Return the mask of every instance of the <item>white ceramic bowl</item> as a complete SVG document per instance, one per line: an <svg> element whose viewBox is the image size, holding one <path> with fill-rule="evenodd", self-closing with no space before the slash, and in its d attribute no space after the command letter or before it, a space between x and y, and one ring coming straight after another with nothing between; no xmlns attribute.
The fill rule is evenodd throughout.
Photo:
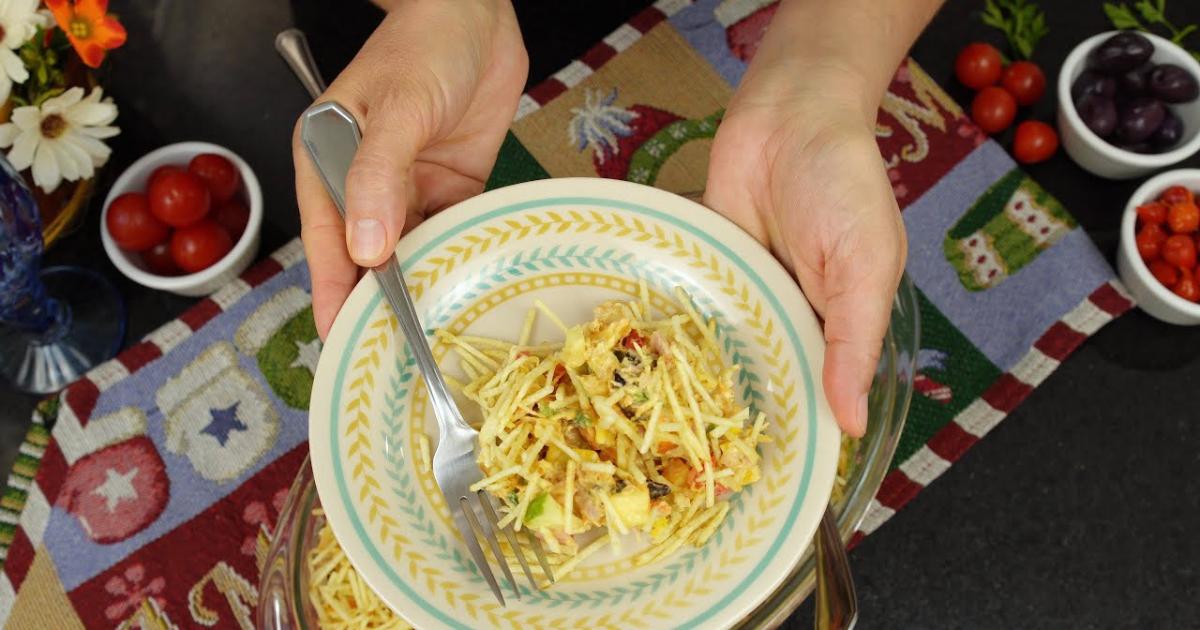
<svg viewBox="0 0 1200 630"><path fill-rule="evenodd" d="M1065 60L1060 70L1057 87L1058 107L1058 127L1063 147L1071 158L1083 168L1096 175L1111 179L1132 179L1178 163L1200 150L1200 98L1189 103L1168 105L1182 119L1184 126L1184 137L1174 149L1161 154L1141 154L1121 149L1099 137L1085 125L1076 110L1071 95L1071 86L1085 68L1087 55L1103 41L1121 31L1110 31L1090 37L1075 47ZM1149 33L1141 33L1154 43L1155 51L1150 60L1156 64L1175 63L1200 79L1200 63L1182 48L1166 39Z"/></svg>
<svg viewBox="0 0 1200 630"><path fill-rule="evenodd" d="M101 219L101 236L105 251L116 267L127 277L143 286L191 297L208 295L239 276L255 258L258 251L263 209L261 189L255 174L243 159L228 149L211 143L191 141L167 145L149 153L135 162L119 176L106 197ZM146 269L139 255L121 250L106 230L108 208L115 198L127 192L143 192L153 171L163 165L175 165L186 167L191 158L202 153L213 153L224 156L234 164L240 174L249 212L248 222L244 232L227 255L207 269L194 273L176 276L163 276L152 273Z"/></svg>
<svg viewBox="0 0 1200 630"><path fill-rule="evenodd" d="M1167 188L1174 185L1181 185L1193 191L1200 191L1200 169L1181 169L1163 173L1147 181L1137 189L1128 202L1123 216L1117 258L1118 275L1144 311L1156 318L1168 323L1184 325L1200 325L1200 304L1190 302L1175 294L1155 278L1139 254L1135 243L1136 211L1138 206L1155 199Z"/></svg>

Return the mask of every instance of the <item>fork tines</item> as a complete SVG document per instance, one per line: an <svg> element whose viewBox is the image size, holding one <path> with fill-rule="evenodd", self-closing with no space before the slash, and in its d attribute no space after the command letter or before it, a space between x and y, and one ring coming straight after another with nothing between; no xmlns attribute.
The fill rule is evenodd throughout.
<svg viewBox="0 0 1200 630"><path fill-rule="evenodd" d="M542 587L535 578L526 559L524 547L519 543L517 535L511 526L500 527L497 514L485 490L478 490L476 502L464 496L459 497L459 507L472 531L460 531L466 541L475 563L501 605L506 605L502 592L478 540L484 540L501 568L509 586L516 597L520 600L520 591L495 534L498 530L504 535L532 588L539 591ZM532 548L537 560L549 583L554 583L555 579L540 542L526 528L521 533L527 546ZM481 520L478 516L479 511L485 517Z"/></svg>

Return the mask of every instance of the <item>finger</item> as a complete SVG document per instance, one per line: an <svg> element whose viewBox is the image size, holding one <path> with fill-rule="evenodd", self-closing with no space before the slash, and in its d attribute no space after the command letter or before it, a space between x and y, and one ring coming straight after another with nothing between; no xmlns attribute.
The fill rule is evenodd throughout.
<svg viewBox="0 0 1200 630"><path fill-rule="evenodd" d="M311 279L314 321L319 337L325 339L341 306L348 297L358 278L358 268L350 258L346 249L345 230L343 222L322 184L307 153L296 141L293 146L297 199L302 223L301 234Z"/></svg>
<svg viewBox="0 0 1200 630"><path fill-rule="evenodd" d="M375 110L365 121L362 141L347 175L346 188L346 240L351 259L360 266L372 267L382 264L391 254L402 231L409 204L409 171L417 153L428 136L422 117L405 113L410 108L428 109L429 105L418 102L423 97L408 92L403 98L408 102L390 104Z"/></svg>
<svg viewBox="0 0 1200 630"><path fill-rule="evenodd" d="M851 436L860 437L865 433L868 420L868 394L880 356L882 341L889 324L892 304L903 266L904 251L903 228L884 225L841 249L849 255L835 252L826 265L824 314L826 347L824 373L825 393L840 427Z"/></svg>

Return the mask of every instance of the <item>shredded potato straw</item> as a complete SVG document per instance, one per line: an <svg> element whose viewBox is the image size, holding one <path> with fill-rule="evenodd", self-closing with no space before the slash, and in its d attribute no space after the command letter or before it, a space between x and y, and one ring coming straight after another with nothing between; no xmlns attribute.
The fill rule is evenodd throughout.
<svg viewBox="0 0 1200 630"><path fill-rule="evenodd" d="M458 354L467 382L459 382L459 392L479 406L482 416L477 460L486 477L473 488L488 490L501 503L501 526L531 530L550 551L559 578L595 550L598 535L619 552L624 535L634 534L651 545L634 560L640 565L663 559L685 545L702 546L720 526L728 512L729 498L761 477L759 445L769 441L767 417L737 403L733 388L739 366L726 364L717 342L715 322L703 317L683 290L675 290L674 312L660 315L651 312L648 290L642 287L637 301L600 303L589 322L571 327L545 303L537 300L524 319L516 343L437 331L437 338ZM561 342L529 345L538 318L548 320L564 337Z"/></svg>
<svg viewBox="0 0 1200 630"><path fill-rule="evenodd" d="M309 570L309 595L310 601L317 614L319 627L332 630L371 629L407 630L411 627L393 612L359 576L338 544L328 524L323 524L318 534L317 543L310 551L307 559Z"/></svg>

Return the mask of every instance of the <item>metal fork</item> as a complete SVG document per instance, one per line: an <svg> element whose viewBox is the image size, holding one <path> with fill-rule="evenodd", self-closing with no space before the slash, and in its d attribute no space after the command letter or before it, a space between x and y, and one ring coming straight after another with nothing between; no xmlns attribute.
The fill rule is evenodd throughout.
<svg viewBox="0 0 1200 630"><path fill-rule="evenodd" d="M501 605L505 604L504 596L479 542L485 540L518 600L520 592L496 536L497 530L504 535L532 587L541 589L525 558L523 550L511 528L500 528L491 498L485 490L471 491L470 486L484 478L476 460L477 433L463 418L434 359L395 255L373 270L409 344L426 384L439 429L438 444L433 456L434 475L475 564ZM361 137L356 121L348 111L333 101L312 105L303 115L302 140L339 212L345 217L345 179ZM540 544L527 530L523 530L526 543L531 546L548 581L554 582L553 575Z"/></svg>

